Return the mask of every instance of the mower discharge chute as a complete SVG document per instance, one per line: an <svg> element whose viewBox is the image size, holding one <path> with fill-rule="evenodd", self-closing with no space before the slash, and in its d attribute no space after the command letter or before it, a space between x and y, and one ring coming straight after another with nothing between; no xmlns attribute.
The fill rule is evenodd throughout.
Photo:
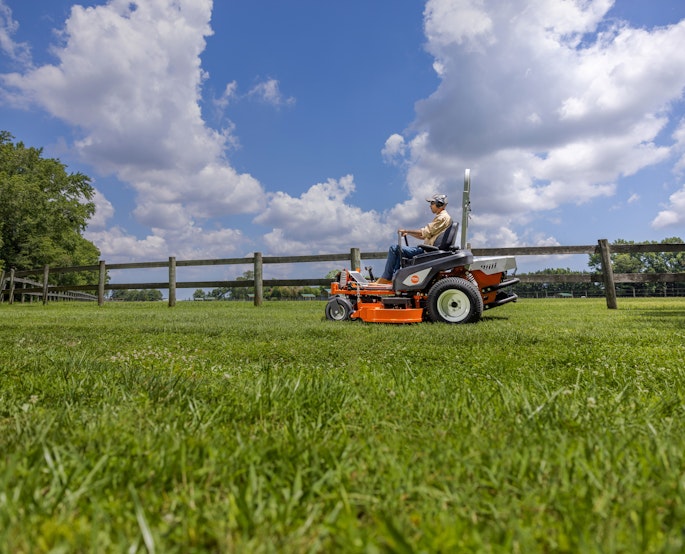
<svg viewBox="0 0 685 554"><path fill-rule="evenodd" d="M452 323L470 323L479 321L483 311L518 300L516 294L502 290L519 282L518 278L508 276L508 272L517 270L514 256L474 258L472 251L456 246L459 223L454 223L437 238L434 246L420 245L424 252L410 259L403 259L400 268L394 276L391 285L376 284L363 277L360 271L343 270L336 281L331 284L331 297L325 309L326 318L333 321L354 320L388 323L414 323L424 321Z"/></svg>

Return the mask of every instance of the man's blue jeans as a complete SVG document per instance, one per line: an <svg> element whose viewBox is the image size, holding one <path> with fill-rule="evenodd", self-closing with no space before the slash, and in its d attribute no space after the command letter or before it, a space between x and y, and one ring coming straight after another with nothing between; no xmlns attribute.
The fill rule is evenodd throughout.
<svg viewBox="0 0 685 554"><path fill-rule="evenodd" d="M394 274L400 267L401 259L403 257L408 258L412 258L424 252L424 250L417 246L403 246L400 254L400 249L398 245L392 245L389 249L385 267L383 272L381 278L391 281Z"/></svg>

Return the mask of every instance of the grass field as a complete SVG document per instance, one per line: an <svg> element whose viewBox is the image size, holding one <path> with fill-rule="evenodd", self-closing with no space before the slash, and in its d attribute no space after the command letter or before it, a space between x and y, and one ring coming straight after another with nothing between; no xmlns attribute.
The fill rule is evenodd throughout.
<svg viewBox="0 0 685 554"><path fill-rule="evenodd" d="M272 302L262 306L233 302L162 304L65 304L0 306L0 552L603 552L683 552L685 541L685 299L620 299L619 310L607 310L604 299L525 300L487 313L477 325L424 324L399 326L324 321L322 302Z"/></svg>

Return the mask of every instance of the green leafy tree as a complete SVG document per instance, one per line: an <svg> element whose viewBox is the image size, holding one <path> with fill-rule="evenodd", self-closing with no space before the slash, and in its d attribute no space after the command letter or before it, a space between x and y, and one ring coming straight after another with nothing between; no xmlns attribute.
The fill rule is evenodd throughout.
<svg viewBox="0 0 685 554"><path fill-rule="evenodd" d="M316 296L320 295L320 287L314 287L306 286L302 288L301 293L302 294L312 294Z"/></svg>
<svg viewBox="0 0 685 554"><path fill-rule="evenodd" d="M685 252L634 252L632 253L612 253L610 256L614 273L678 273L685 272ZM668 293L669 288L674 288L675 284L671 283L637 283L617 285L617 290L626 292L636 295L650 295L662 293ZM672 243L683 244L683 240L678 237L670 237L659 242L655 241L636 242L619 239L612 243L612 245L660 244L668 244ZM591 254L589 258L589 266L596 271L601 271L601 254Z"/></svg>
<svg viewBox="0 0 685 554"><path fill-rule="evenodd" d="M685 252L658 252L656 253L643 253L643 260L645 267L645 272L650 273L680 273L685 272ZM683 244L683 239L676 237L671 237L663 240L658 244Z"/></svg>
<svg viewBox="0 0 685 554"><path fill-rule="evenodd" d="M196 289L193 294L193 296L192 296L194 300L204 300L206 297L206 293L201 289Z"/></svg>
<svg viewBox="0 0 685 554"><path fill-rule="evenodd" d="M333 269L328 272L323 278L327 279L332 282L338 279L341 271L340 269ZM330 285L326 286L320 286L318 294L324 297L330 292ZM367 276L370 278L372 275Z"/></svg>
<svg viewBox="0 0 685 554"><path fill-rule="evenodd" d="M633 252L635 253L612 253L610 256L614 273L638 273L642 272L644 265L641 253ZM598 272L602 270L601 256L599 253L589 254L589 260L588 264L591 269ZM612 243L614 245L632 245L637 244L633 241L627 241L623 239L619 239Z"/></svg>
<svg viewBox="0 0 685 554"><path fill-rule="evenodd" d="M632 253L612 253L610 257L614 273L674 273L685 272L685 253L681 252L636 252ZM619 239L611 244L615 245L656 244L683 244L683 240L678 237L670 237L659 242L655 241L636 242ZM589 266L596 271L601 271L601 254L590 254L589 259Z"/></svg>
<svg viewBox="0 0 685 554"><path fill-rule="evenodd" d="M512 290L523 297L545 297L554 296L561 293L569 293L576 297L597 295L601 295L602 291L600 285L596 283L556 283L551 280L548 282L518 283ZM561 275L576 274L579 273L568 268L547 268L530 273L529 275ZM522 274L518 277L523 277L527 274Z"/></svg>
<svg viewBox="0 0 685 554"><path fill-rule="evenodd" d="M249 287L231 287L230 291L231 293L231 298L238 300L247 300L250 294L254 294L254 287ZM242 276L237 277L235 281L254 281L254 270L248 270L243 273Z"/></svg>
<svg viewBox="0 0 685 554"><path fill-rule="evenodd" d="M272 300L280 300L282 297L282 292L281 287L275 286L276 287L271 287L266 290L268 291L265 291L265 297L266 297Z"/></svg>
<svg viewBox="0 0 685 554"><path fill-rule="evenodd" d="M112 291L111 298L112 300L132 302L153 301L161 301L163 298L162 292L155 289L149 289L131 290L123 289L121 290L116 290Z"/></svg>
<svg viewBox="0 0 685 554"><path fill-rule="evenodd" d="M298 297L300 293L302 287L292 286L281 286L277 287L273 287L280 291L280 299L293 299Z"/></svg>
<svg viewBox="0 0 685 554"><path fill-rule="evenodd" d="M22 142L12 143L13 136L5 131L0 131L0 267L7 268L13 267L20 270L39 269L46 265L57 267L97 264L100 254L96 246L81 236L96 209L93 200L94 191L87 176L80 173L67 173L66 166L56 159L43 158L42 149L24 146ZM52 281L59 284L77 284L93 282L94 275L69 273L51 276Z"/></svg>
<svg viewBox="0 0 685 554"><path fill-rule="evenodd" d="M231 296L231 289L227 287L219 287L211 290L208 296L211 298L218 300L223 300Z"/></svg>

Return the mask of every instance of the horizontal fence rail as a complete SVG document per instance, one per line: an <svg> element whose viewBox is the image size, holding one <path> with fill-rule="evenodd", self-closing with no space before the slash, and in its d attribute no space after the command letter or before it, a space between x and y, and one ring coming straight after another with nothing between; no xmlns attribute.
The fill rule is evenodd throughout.
<svg viewBox="0 0 685 554"><path fill-rule="evenodd" d="M357 248L352 248L349 253L302 256L263 256L258 251L251 257L190 260L176 260L174 256L165 261L106 264L104 260L95 265L52 268L45 266L42 270L4 271L0 272L0 301L7 297L12 304L15 295L32 295L42 297L44 305L50 299L97 300L100 306L104 303L106 290L169 289L169 307L176 305L176 290L191 288L219 288L255 287L254 305L262 305L264 286L328 286L331 279L312 278L298 279L263 279L263 264L315 263L320 262L349 262L351 270L361 268L361 260L385 259L388 252L362 252ZM614 274L610 260L611 253L642 253L685 252L685 244L676 243L621 245L609 245L607 239L602 239L595 245L526 247L492 248L472 248L473 256L532 256L600 254L602 271L596 273L520 275L521 283L604 283L608 308L616 308L616 283L668 283L685 282L685 273L640 273ZM254 269L254 280L190 281L176 281L176 271L177 267L188 267L234 265L252 265ZM143 283L107 283L107 271L118 270L145 269L167 267L169 275L168 281ZM77 285L49 285L49 274L83 273L96 272L99 276L97 284ZM32 281L25 278L43 273L43 282ZM96 291L96 294L86 294L85 291Z"/></svg>
<svg viewBox="0 0 685 554"><path fill-rule="evenodd" d="M14 294L21 296L22 302L25 296L32 297L43 297L49 300L91 301L94 301L98 299L96 295L91 294L74 289L74 287L50 287L46 290L43 283L18 277L15 277L13 283ZM0 298L2 298L2 288L0 285Z"/></svg>

